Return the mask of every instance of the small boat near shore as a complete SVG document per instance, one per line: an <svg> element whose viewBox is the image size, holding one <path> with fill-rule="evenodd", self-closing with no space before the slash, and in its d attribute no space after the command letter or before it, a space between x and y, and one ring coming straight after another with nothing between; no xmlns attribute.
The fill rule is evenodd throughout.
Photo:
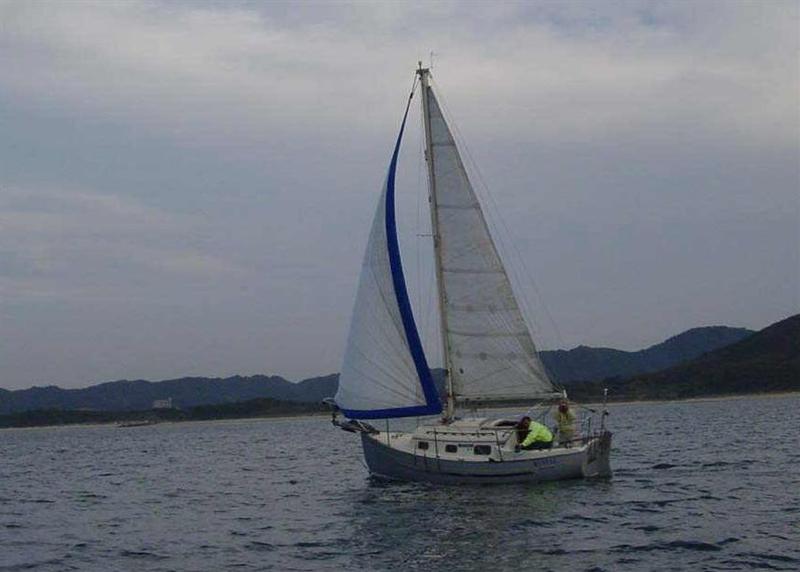
<svg viewBox="0 0 800 572"><path fill-rule="evenodd" d="M138 420L122 421L116 424L118 428L127 428L147 426L158 424L159 422L158 420L150 419L144 420Z"/></svg>
<svg viewBox="0 0 800 572"><path fill-rule="evenodd" d="M528 416L546 425L554 422L550 414L554 404L565 399L567 394L550 379L543 366L449 126L431 86L431 72L420 64L400 127L366 247L337 394L333 401L335 426L360 435L366 464L372 476L389 479L450 484L531 482L610 476L611 432L605 428L605 412L582 408L580 418L546 449L529 450L521 446L517 419L480 417L476 411L524 401ZM441 342L445 376L445 396L440 397L418 332L406 286L399 247L395 209L395 177L399 153L410 105L418 87L421 98ZM423 419L414 430L391 431L389 419L411 417ZM381 431L368 422L385 419L386 428Z"/></svg>

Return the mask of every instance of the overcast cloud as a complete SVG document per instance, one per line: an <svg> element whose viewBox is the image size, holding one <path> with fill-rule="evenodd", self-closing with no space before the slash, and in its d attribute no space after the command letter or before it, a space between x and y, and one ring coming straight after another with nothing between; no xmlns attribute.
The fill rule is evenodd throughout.
<svg viewBox="0 0 800 572"><path fill-rule="evenodd" d="M517 260L516 286L530 303L540 347L570 347L581 344L638 349L693 326L715 324L760 328L797 311L800 304L800 77L800 4L793 2L438 3L0 2L0 386L9 389L48 384L76 387L113 379L266 373L298 378L338 371L369 223L417 60L433 58L435 82L488 187L510 259ZM429 313L430 273L416 260L429 255L416 209L426 186L419 159L419 135L411 129L399 175L404 257L419 314ZM426 339L435 339L432 323L421 317Z"/></svg>

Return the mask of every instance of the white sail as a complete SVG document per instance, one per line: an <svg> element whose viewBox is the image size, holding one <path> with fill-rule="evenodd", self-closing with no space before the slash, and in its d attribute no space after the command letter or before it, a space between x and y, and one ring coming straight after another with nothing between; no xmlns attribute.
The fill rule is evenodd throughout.
<svg viewBox="0 0 800 572"><path fill-rule="evenodd" d="M432 163L433 206L439 240L437 258L440 269L445 331L444 340L448 356L453 393L456 402L479 401L497 401L539 397L553 394L556 390L547 376L515 297L508 277L491 237L477 198L468 178L454 140L432 90L426 86L430 131L430 151Z"/></svg>
<svg viewBox="0 0 800 572"><path fill-rule="evenodd" d="M348 417L363 419L429 415L441 413L441 406L419 338L405 286L396 231L394 207L394 177L403 130L401 126L385 184L378 203L363 261L352 319L335 402Z"/></svg>

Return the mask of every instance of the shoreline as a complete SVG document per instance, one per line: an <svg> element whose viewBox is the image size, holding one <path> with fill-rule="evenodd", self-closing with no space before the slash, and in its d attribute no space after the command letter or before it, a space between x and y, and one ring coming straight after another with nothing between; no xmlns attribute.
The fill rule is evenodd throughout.
<svg viewBox="0 0 800 572"><path fill-rule="evenodd" d="M730 394L672 399L661 399L615 400L609 400L607 405L620 404L636 404L659 403L675 403L700 402L747 399L752 398L775 398L800 395L800 390L794 391L764 392L759 393L737 394ZM602 402L590 402L594 405L602 405Z"/></svg>
<svg viewBox="0 0 800 572"><path fill-rule="evenodd" d="M166 420L140 427L118 427L121 421L74 423L65 423L0 427L0 430L30 430L75 427L80 428L103 427L113 427L121 429L140 429L157 425L175 425L189 423L216 423L249 421L253 420L272 421L290 420L299 418L330 417L330 412L316 412L284 413L272 415L245 416L228 418L207 419ZM607 406L622 405L686 403L737 400L757 398L765 398L774 399L792 396L800 396L800 390L795 391L766 392L756 393L716 395L678 399L663 399L609 400ZM603 405L602 401L595 401L581 402L575 401L580 405L597 407ZM492 408L486 410L512 409L519 406L512 405Z"/></svg>
<svg viewBox="0 0 800 572"><path fill-rule="evenodd" d="M0 427L0 431L7 430L31 430L61 428L76 428L111 427L121 429L130 429L134 430L159 425L180 425L192 423L231 423L254 420L267 421L274 421L289 420L304 417L329 417L331 413L323 412L308 412L310 413L286 414L251 416L247 416L231 418L203 419L166 420L139 426L124 427L119 425L124 421L97 422L49 424L45 425L33 425Z"/></svg>

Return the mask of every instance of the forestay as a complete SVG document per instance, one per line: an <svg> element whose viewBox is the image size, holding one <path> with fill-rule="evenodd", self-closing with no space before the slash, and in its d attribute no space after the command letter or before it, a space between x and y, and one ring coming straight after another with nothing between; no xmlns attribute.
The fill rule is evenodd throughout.
<svg viewBox="0 0 800 572"><path fill-rule="evenodd" d="M421 344L409 302L401 262L395 222L394 191L395 172L400 145L408 112L407 106L373 222L362 266L353 314L335 402L349 418L368 419L439 414L442 409Z"/></svg>
<svg viewBox="0 0 800 572"><path fill-rule="evenodd" d="M540 397L553 394L556 390L546 374L516 300L508 277L491 237L477 198L468 178L454 141L433 91L426 84L423 92L428 98L434 194L434 213L438 228L439 251L437 263L441 265L441 284L446 326L445 339L449 356L451 380L455 401L494 401Z"/></svg>

